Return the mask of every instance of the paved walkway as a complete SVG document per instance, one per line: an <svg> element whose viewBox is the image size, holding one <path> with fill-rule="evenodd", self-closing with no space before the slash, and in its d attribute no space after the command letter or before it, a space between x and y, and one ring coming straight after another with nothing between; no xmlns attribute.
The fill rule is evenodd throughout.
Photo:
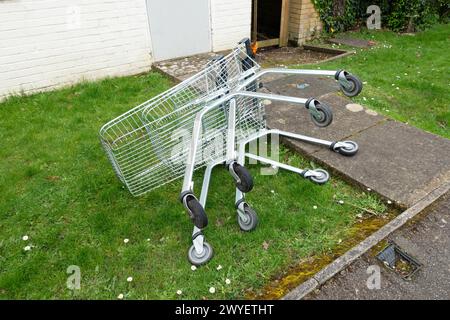
<svg viewBox="0 0 450 320"><path fill-rule="evenodd" d="M356 156L348 158L320 147L296 141L287 141L292 147L355 183L374 191L404 208L410 207L430 192L450 179L450 140L426 132L380 115L373 111L354 104L347 98L337 93L338 88L335 80L327 78L290 76L272 80L264 83L265 88L274 93L302 97L315 97L329 105L333 109L334 118L333 123L325 128L315 127L309 119L309 114L297 106L284 103L275 103L267 106L268 122L270 127L330 140L354 140L359 144L360 150ZM298 89L306 84L310 85L303 89Z"/></svg>
<svg viewBox="0 0 450 320"><path fill-rule="evenodd" d="M158 62L157 62L152 66L158 69L168 75L176 81L182 81L188 78L202 70L208 63L211 59L219 55L225 53L216 53L212 52L210 53L200 54L188 57L179 58Z"/></svg>
<svg viewBox="0 0 450 320"><path fill-rule="evenodd" d="M428 209L413 221L389 236L388 239L394 242L423 265L412 277L410 281L404 280L395 272L383 266L374 256L377 251L366 254L339 274L324 284L320 289L309 295L305 299L435 299L450 299L450 191ZM368 289L367 281L372 271L367 273L368 267L374 265L379 266L381 273L379 289Z"/></svg>

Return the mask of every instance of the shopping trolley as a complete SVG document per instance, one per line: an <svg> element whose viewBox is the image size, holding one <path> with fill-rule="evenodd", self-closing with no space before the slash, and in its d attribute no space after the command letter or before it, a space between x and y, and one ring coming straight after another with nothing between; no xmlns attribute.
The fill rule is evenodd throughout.
<svg viewBox="0 0 450 320"><path fill-rule="evenodd" d="M193 244L188 251L188 260L195 265L201 265L210 260L213 254L212 247L206 242L202 230L207 226L208 220L204 209L212 170L216 165L225 164L235 182L237 218L240 228L244 231L250 231L256 228L258 220L256 213L245 200L244 194L253 188L253 179L244 165L245 157L294 172L316 183L322 184L328 181L330 175L323 169L301 169L247 152L246 145L263 136L273 134L328 147L332 150L346 156L355 155L359 147L354 141L328 141L274 129L267 128L265 118L265 101L278 101L298 104L306 108L315 124L320 127L328 126L332 121L332 113L329 107L314 98L301 98L277 95L260 92L260 78L269 73L307 75L334 76L346 96L355 96L361 91L362 85L358 78L343 70L336 71L281 69L261 69L254 59L249 40L245 38L229 55L216 57L202 71L152 99L147 101L105 124L100 130L100 139L117 176L134 196L138 196L184 176L180 199L194 224L192 235ZM194 171L206 166L199 200L194 194L192 178Z"/></svg>

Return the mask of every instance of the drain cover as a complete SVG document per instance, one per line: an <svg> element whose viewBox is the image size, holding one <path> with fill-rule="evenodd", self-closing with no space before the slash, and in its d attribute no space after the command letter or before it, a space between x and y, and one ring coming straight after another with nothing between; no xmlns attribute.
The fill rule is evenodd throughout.
<svg viewBox="0 0 450 320"><path fill-rule="evenodd" d="M381 252L376 255L377 259L381 261L386 267L400 275L404 280L410 280L414 273L416 273L422 266L422 264L408 254L403 250L396 244L394 242L390 242L388 246L381 251Z"/></svg>

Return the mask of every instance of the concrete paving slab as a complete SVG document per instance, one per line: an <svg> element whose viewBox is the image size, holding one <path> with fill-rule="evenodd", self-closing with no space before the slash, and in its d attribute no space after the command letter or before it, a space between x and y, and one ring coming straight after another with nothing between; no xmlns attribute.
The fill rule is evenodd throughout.
<svg viewBox="0 0 450 320"><path fill-rule="evenodd" d="M316 97L331 107L334 115L333 123L325 128L316 127L310 120L309 113L297 106L285 103L272 103L266 107L267 119L269 127L333 141L349 139L354 140L359 144L360 150L356 156L348 158L320 147L293 140L284 140L288 145L309 156L360 185L373 190L404 208L411 206L440 185L450 180L450 140L426 132L399 122L391 120L359 105L352 103L350 99L337 93L338 87L334 79L319 77L306 77L290 76L265 83L264 87L273 93L307 98ZM298 84L311 84L303 89L299 89Z"/></svg>
<svg viewBox="0 0 450 320"><path fill-rule="evenodd" d="M263 78L264 89L277 94L306 98L314 97L331 106L334 116L333 123L326 128L316 127L310 119L309 113L302 107L284 103L272 103L266 107L268 127L333 141L347 139L356 141L361 149L355 157L347 158L323 148L298 141L283 140L297 151L309 156L356 183L372 190L406 208L411 206L442 183L450 180L450 141L398 122L391 121L373 111L354 104L347 98L338 93L339 87L336 81L331 77L270 75ZM156 66L178 80L183 80L204 67L215 53L201 55L160 62Z"/></svg>
<svg viewBox="0 0 450 320"><path fill-rule="evenodd" d="M396 202L403 207L410 207L430 192L450 179L450 140L425 132L397 121L387 120L353 135L351 139L357 142L360 148L358 154L350 158L344 158L338 154L323 150L313 153L314 157L348 177L365 186L370 188L383 196Z"/></svg>
<svg viewBox="0 0 450 320"><path fill-rule="evenodd" d="M229 52L223 52L217 53L211 52L187 57L178 58L154 63L153 67L159 70L168 75L176 81L182 81L188 78L204 69L211 59L219 55L223 55Z"/></svg>
<svg viewBox="0 0 450 320"><path fill-rule="evenodd" d="M374 126L381 122L386 120L386 118L362 107L355 112L346 107L351 101L343 97L336 93L329 93L322 95L318 95L321 102L325 103L332 108L333 114L333 120L332 124L325 128L320 128L314 125L310 118L309 112L302 107L290 104L282 103L274 103L266 107L268 127L277 129L315 137L332 141L343 140L364 130ZM308 154L313 154L325 148L293 140L286 140L287 144L292 146L298 151ZM301 97L310 97L306 95L299 94L297 90L284 90L279 94L286 94Z"/></svg>
<svg viewBox="0 0 450 320"><path fill-rule="evenodd" d="M416 259L423 264L422 268L412 276L410 281L405 280L394 272L388 269L375 258L373 253L368 253L352 265L348 267L335 277L327 282L319 289L305 299L432 299L450 299L450 191L434 204L428 213L422 213L420 219L398 230L388 237ZM371 273L367 271L369 266L379 266L381 273L380 289L368 289L367 284L368 277Z"/></svg>
<svg viewBox="0 0 450 320"><path fill-rule="evenodd" d="M339 90L339 86L333 77L315 76L310 76L290 75L292 76L277 75L272 78L267 75L262 80L264 87L275 94L289 95L299 97L315 97L317 98L325 94L338 91ZM301 86L306 84L305 89L300 89Z"/></svg>

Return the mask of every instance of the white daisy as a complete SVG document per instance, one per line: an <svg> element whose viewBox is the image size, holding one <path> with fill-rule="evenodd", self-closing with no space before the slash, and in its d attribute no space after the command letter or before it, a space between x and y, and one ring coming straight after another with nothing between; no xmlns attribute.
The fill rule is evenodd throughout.
<svg viewBox="0 0 450 320"><path fill-rule="evenodd" d="M124 296L121 292L121 294L119 294L117 298L121 300L122 298L123 300Z"/></svg>
<svg viewBox="0 0 450 320"><path fill-rule="evenodd" d="M182 294L182 290L177 290L176 294L177 292L177 295L181 295Z"/></svg>
<svg viewBox="0 0 450 320"><path fill-rule="evenodd" d="M337 201L340 203L338 204L344 204L344 201L342 200Z"/></svg>
<svg viewBox="0 0 450 320"><path fill-rule="evenodd" d="M214 287L210 287L209 290L210 293L213 294L217 291L216 290Z"/></svg>
<svg viewBox="0 0 450 320"><path fill-rule="evenodd" d="M222 266L220 265L219 264L217 268L216 268L218 271L222 269Z"/></svg>
<svg viewBox="0 0 450 320"><path fill-rule="evenodd" d="M30 251L31 250L31 246L27 245L29 246L26 246L22 249L25 251Z"/></svg>
<svg viewBox="0 0 450 320"><path fill-rule="evenodd" d="M129 239L127 238L126 237L123 241L125 244L129 242Z"/></svg>
<svg viewBox="0 0 450 320"><path fill-rule="evenodd" d="M313 209L317 209L317 206L315 205L314 204Z"/></svg>
<svg viewBox="0 0 450 320"><path fill-rule="evenodd" d="M194 265L192 265L191 268L192 271L194 271L198 268Z"/></svg>
<svg viewBox="0 0 450 320"><path fill-rule="evenodd" d="M227 278L225 281L225 282L228 286L231 282L231 280Z"/></svg>
<svg viewBox="0 0 450 320"><path fill-rule="evenodd" d="M22 238L23 241L27 241L29 239L28 235L24 235Z"/></svg>
<svg viewBox="0 0 450 320"><path fill-rule="evenodd" d="M132 278L131 276L127 278L127 282L132 282L133 280L133 276Z"/></svg>

